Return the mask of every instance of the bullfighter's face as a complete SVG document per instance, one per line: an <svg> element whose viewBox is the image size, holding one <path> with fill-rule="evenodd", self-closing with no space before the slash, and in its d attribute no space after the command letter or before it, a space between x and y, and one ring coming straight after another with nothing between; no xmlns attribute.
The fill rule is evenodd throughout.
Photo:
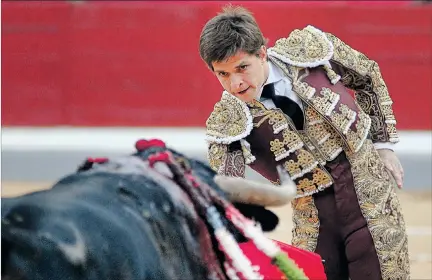
<svg viewBox="0 0 432 280"><path fill-rule="evenodd" d="M257 55L253 55L243 52L239 52L224 61L212 63L213 70L218 79L225 90L236 97L245 102L249 102L258 97L262 91L262 87L268 77L269 69L268 63L266 57L266 48L263 46L259 51Z"/></svg>

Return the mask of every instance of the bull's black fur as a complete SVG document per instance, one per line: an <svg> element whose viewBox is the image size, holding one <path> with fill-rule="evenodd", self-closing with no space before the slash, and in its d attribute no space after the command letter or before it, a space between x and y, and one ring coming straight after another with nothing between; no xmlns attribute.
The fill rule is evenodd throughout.
<svg viewBox="0 0 432 280"><path fill-rule="evenodd" d="M201 248L198 241L202 231L198 225L199 218L193 206L182 191L169 188L148 174L128 173L118 173L96 168L81 168L78 172L63 178L50 189L14 198L2 198L2 279L104 279L108 280L145 279L160 280L167 279L208 279L208 266L203 258L206 248ZM191 159L171 150L178 159L183 159L186 165L191 165L194 175L223 195L221 191L212 179L215 174L207 165L199 161ZM277 216L261 207L236 204L245 214L258 220L268 218L273 219L270 229L277 224ZM146 159L151 154L161 148L153 148L133 155Z"/></svg>

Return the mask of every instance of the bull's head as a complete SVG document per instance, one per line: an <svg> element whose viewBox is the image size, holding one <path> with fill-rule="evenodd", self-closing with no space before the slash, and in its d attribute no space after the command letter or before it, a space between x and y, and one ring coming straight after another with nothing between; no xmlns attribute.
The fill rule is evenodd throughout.
<svg viewBox="0 0 432 280"><path fill-rule="evenodd" d="M199 177L206 179L213 179L217 186L221 188L228 197L231 202L257 205L267 207L283 206L290 202L296 195L296 186L289 176L286 170L282 166L277 166L277 169L281 186L276 186L268 183L256 182L243 178L218 175L205 164L193 159L187 157L174 150L167 148L162 141L153 139L149 141L145 140L141 140L137 141L136 146L139 156L146 159L157 150L168 150L175 155L178 160L185 162L185 160L192 170L198 173ZM205 180L207 184L209 180Z"/></svg>
<svg viewBox="0 0 432 280"><path fill-rule="evenodd" d="M131 279L118 277L132 272L145 273L161 266L161 261L165 259L169 269L165 269L167 277L148 278L141 276L135 279L171 279L180 272L190 275L207 275L209 271L219 271L223 261L217 245L215 223L209 226L217 215L205 216L211 212L201 211L201 218L196 209L215 210L206 201L208 195L220 200L212 199L213 204L221 207L220 214L235 213L231 204L221 197L228 198L244 216L255 219L264 231L271 231L278 223L278 217L264 207L282 206L291 201L296 192L294 184L282 168L277 169L283 186L274 186L244 179L217 175L208 165L180 154L159 143L130 156L118 159L89 159L78 169L85 172L67 176L54 185L50 190L2 202L2 224L5 228L2 232L2 279L54 279L53 275L76 275L77 271L88 276L78 279ZM169 167L172 177L162 172L148 159L159 153L169 155L169 163L161 166ZM224 225L237 241L241 241L240 227L233 228L233 220L241 220L236 213L235 219L220 218L218 222ZM94 271L110 271L110 277L90 277ZM124 261L124 250L131 256L127 266L115 266ZM197 198L205 198L201 201L188 193L195 187L201 187ZM190 261L189 270L184 269L184 260ZM86 274L90 265L99 268ZM51 269L52 262L56 264L56 270ZM137 228L143 231L134 236ZM99 237L102 231L107 238ZM174 205L181 206L173 212ZM123 240L122 246L118 246L119 240ZM74 228L82 231L75 234ZM26 261L30 262L33 266L26 265ZM171 213L183 213L178 216ZM13 278L18 275L22 278Z"/></svg>
<svg viewBox="0 0 432 280"><path fill-rule="evenodd" d="M219 175L206 164L198 160L186 156L175 150L167 148L163 142L154 138L153 140L140 140L136 142L137 156L146 160L155 152L169 150L178 160L186 165L193 171L195 175L222 195L227 197L243 215L254 220L259 223L263 231L271 231L275 229L279 222L279 218L271 211L265 208L287 205L295 196L296 192L296 186L287 173L281 166L278 167L279 179L283 185L276 186L266 183L252 181L244 178L223 176Z"/></svg>

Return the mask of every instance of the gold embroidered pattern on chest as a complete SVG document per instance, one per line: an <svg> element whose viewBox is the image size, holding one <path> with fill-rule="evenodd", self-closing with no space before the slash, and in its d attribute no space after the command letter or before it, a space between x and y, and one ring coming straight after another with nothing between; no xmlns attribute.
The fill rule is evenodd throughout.
<svg viewBox="0 0 432 280"><path fill-rule="evenodd" d="M323 87L320 92L320 96L316 96L316 97L312 99L312 103L316 108L322 112L327 116L331 114L334 109L340 98L339 94L335 93L331 89Z"/></svg>
<svg viewBox="0 0 432 280"><path fill-rule="evenodd" d="M300 177L309 172L318 165L318 161L314 158L314 156L307 151L303 149L302 149L298 151L297 156L297 161L296 161L292 159L285 161L284 166L285 168L289 173L292 179L294 180Z"/></svg>
<svg viewBox="0 0 432 280"><path fill-rule="evenodd" d="M302 142L300 137L294 132L287 129L285 129L282 133L283 140L281 141L277 138L271 141L270 142L270 152L271 150L274 154L276 162L288 156L289 154L303 146L303 142Z"/></svg>
<svg viewBox="0 0 432 280"><path fill-rule="evenodd" d="M340 113L334 112L332 113L330 117L335 124L343 134L346 134L356 118L356 112L352 110L347 106L345 104L341 104L338 109L339 109Z"/></svg>

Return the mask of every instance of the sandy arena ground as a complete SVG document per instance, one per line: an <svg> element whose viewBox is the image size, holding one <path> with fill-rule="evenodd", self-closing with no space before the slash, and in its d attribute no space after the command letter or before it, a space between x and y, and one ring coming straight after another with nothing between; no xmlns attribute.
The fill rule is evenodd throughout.
<svg viewBox="0 0 432 280"><path fill-rule="evenodd" d="M419 192L410 192L400 191L399 194L403 208L408 229L411 264L411 279L415 280L420 279L432 279L432 192L425 191ZM281 223L275 231L268 235L272 238L286 242L290 242L291 236L291 208L288 206L272 209L278 214L281 219ZM2 192L1 197L7 197L14 196L41 189L48 187L49 184L10 183L2 182L1 190Z"/></svg>

